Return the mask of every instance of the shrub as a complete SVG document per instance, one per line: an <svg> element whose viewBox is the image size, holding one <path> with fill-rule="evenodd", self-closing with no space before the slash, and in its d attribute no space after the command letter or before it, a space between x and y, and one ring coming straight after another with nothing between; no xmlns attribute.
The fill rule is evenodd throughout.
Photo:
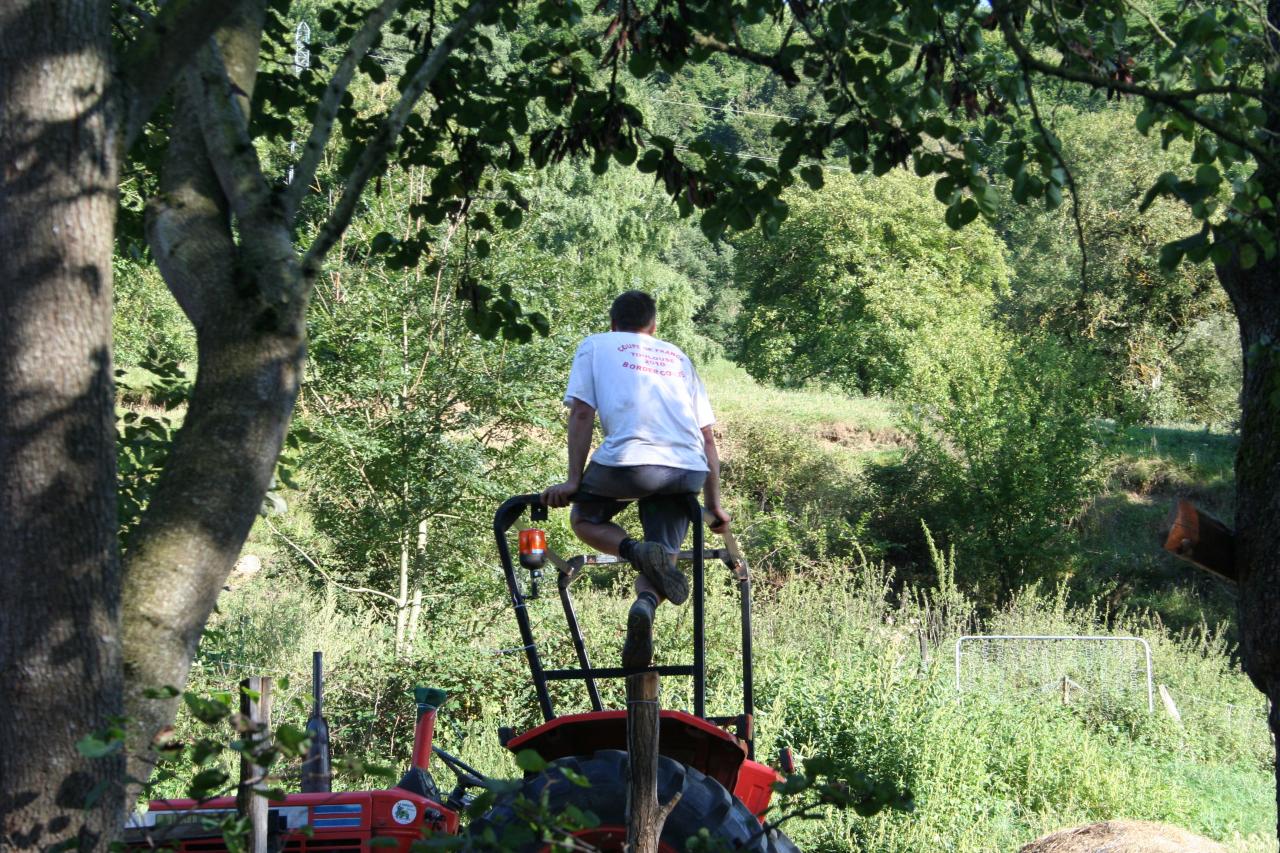
<svg viewBox="0 0 1280 853"><path fill-rule="evenodd" d="M997 348L965 352L959 348L951 358L969 362L942 367L936 378L917 391L903 425L914 441L900 468L878 471L877 480L884 492L888 530L905 542L910 528L924 518L931 529L958 545L972 569L963 578L992 601L1035 579L1059 573L1067 548L1068 525L1102 482L1100 466L1105 439L1095 418L1099 374L1093 361L1050 337L1016 345L997 343Z"/></svg>
<svg viewBox="0 0 1280 853"><path fill-rule="evenodd" d="M734 261L738 281L747 288L739 320L740 363L756 378L791 387L816 379L856 393L887 393L911 383L921 357L945 352L956 338L983 324L995 297L1009 282L1000 241L988 227L979 225L960 234L947 227L929 183L899 171L871 180L855 178L836 180L820 191L796 191L787 197L792 212L775 237L752 231L741 236Z"/></svg>

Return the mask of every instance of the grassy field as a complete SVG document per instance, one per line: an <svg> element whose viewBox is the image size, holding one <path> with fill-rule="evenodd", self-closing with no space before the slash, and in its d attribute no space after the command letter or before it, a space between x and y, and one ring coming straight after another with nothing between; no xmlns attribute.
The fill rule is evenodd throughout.
<svg viewBox="0 0 1280 853"><path fill-rule="evenodd" d="M797 427L821 431L825 428L851 429L870 435L890 433L895 430L895 415L892 402L879 398L857 398L831 391L805 389L797 390L780 389L762 385L751 378L744 369L726 360L721 359L703 367L701 371L714 408L721 417L730 421L736 416L767 416Z"/></svg>
<svg viewBox="0 0 1280 853"><path fill-rule="evenodd" d="M767 761L785 744L803 756L831 755L853 771L910 788L917 809L862 819L848 812L787 826L803 850L896 853L941 850L974 853L1009 851L1051 829L1109 818L1151 819L1174 823L1223 841L1239 853L1274 849L1270 751L1261 701L1212 634L1173 635L1155 620L1134 617L1108 626L1098 610L1071 606L1063 596L1027 591L980 626L973 623L974 604L952 587L898 590L883 565L828 563L780 588L761 587L755 614L757 753ZM487 605L434 608L427 630L403 656L393 654L387 622L344 616L327 603L259 577L227 595L194 677L195 688L228 690L249 666L293 675L287 693L277 701L285 720L302 723L307 676L310 649L323 649L328 663L326 707L337 754L370 765L403 768L412 737L408 687L414 683L444 686L452 696L439 727L440 744L492 775L512 777L515 767L496 739L499 724L527 728L538 721L517 633L496 576ZM1007 659L957 692L951 658L954 637L974 628L1022 633L1122 633L1145 637L1153 647L1156 675L1180 704L1183 722L1177 724L1159 708L1148 714L1141 681L1124 681L1111 691L1096 690L1087 675L1096 661L1078 649L1055 651L1055 662L1089 688L1064 705L1058 692L1025 684L1025 661ZM736 600L728 584L711 583L708 604L709 712L731 714L740 702ZM578 610L592 660L608 662L618 654L628 601L624 579L602 572L577 594ZM546 666L572 665L573 656L555 599L531 601L529 611ZM689 609L662 608L658 625L659 662L687 662L691 630ZM560 682L552 689L559 713L587 708L581 685ZM687 681L667 679L663 693L667 707L691 707ZM386 781L347 770L339 782L349 788L386 785ZM622 707L620 684L602 684L607 707Z"/></svg>
<svg viewBox="0 0 1280 853"><path fill-rule="evenodd" d="M1118 437L1107 491L1077 521L1081 550L1078 575L1060 590L1029 589L978 622L976 604L950 582L958 555L934 554L936 587L905 588L884 565L839 552L801 564L789 557L787 574L759 573L755 629L759 755L768 759L786 744L802 755L831 755L853 770L910 787L917 810L862 819L845 813L787 827L804 850L890 853L1010 851L1046 831L1110 817L1168 821L1222 841L1236 852L1274 850L1275 800L1269 764L1272 755L1262 702L1233 659L1229 628L1213 625L1230 614L1228 595L1160 554L1152 541L1171 498L1186 494L1229 520L1232 437L1190 428L1131 429ZM394 653L387 615L343 613L335 588L320 596L281 578L269 536L258 530L253 543L269 556L262 574L239 582L225 595L192 678L196 690L227 689L248 670L293 676L280 707L285 718L300 721L311 649L323 649L329 662L327 711L338 756L357 760L340 780L346 788L387 784L356 772L361 765L404 766L411 737L410 685L436 683L452 693L439 727L442 744L491 774L513 775L513 764L496 740L497 725L531 726L537 718L518 637L491 555L476 555L478 600L433 594L421 634L405 654ZM857 470L903 452L892 404L825 393L768 389L722 361L704 371L739 488L732 501L755 507L747 541L774 541L785 534L776 501L741 469L804 456L787 471L786 497L855 487ZM1071 648L1054 655L1055 664L1085 688L1064 704L1052 674L1029 678L1027 658L994 659L981 681L956 691L951 655L956 635L974 630L1007 633L1117 633L1144 637L1153 647L1156 680L1170 691L1183 716L1177 724L1160 708L1148 714L1142 684L1131 671L1104 690L1088 680L1099 660ZM727 584L711 583L709 595L709 711L730 713L740 700L735 602ZM607 570L579 584L579 612L594 661L616 658L628 603L626 577ZM572 656L554 597L529 605L548 666L570 664ZM657 628L660 661L685 662L689 643L689 610L664 608ZM554 691L561 711L585 707L580 686L560 683ZM664 683L664 703L675 708L692 704L687 682ZM605 702L621 706L617 685L609 685ZM568 536L555 518L548 534Z"/></svg>
<svg viewBox="0 0 1280 853"><path fill-rule="evenodd" d="M1113 608L1156 612L1173 629L1209 625L1233 621L1235 603L1230 587L1166 555L1159 547L1166 519L1177 498L1186 498L1229 524L1233 517L1233 470L1236 441L1233 434L1192 425L1130 426L1114 436L1106 490L1084 509L1074 524L1078 535L1074 591L1081 602L1101 598ZM791 426L848 469L894 461L902 454L905 438L897 428L894 402L879 398L857 398L822 390L781 390L758 384L739 367L723 360L708 365L703 373L723 426L730 437L743 421L763 421Z"/></svg>
<svg viewBox="0 0 1280 853"><path fill-rule="evenodd" d="M1230 524L1234 516L1233 471L1236 442L1234 435L1195 427L1170 426L1130 427L1118 439L1112 461L1107 491L1082 515L1078 524L1083 573L1079 580L1082 594L1102 595L1117 605L1156 612L1174 629L1234 621L1235 594L1229 586L1168 556L1158 548L1171 510L1178 499L1185 498Z"/></svg>

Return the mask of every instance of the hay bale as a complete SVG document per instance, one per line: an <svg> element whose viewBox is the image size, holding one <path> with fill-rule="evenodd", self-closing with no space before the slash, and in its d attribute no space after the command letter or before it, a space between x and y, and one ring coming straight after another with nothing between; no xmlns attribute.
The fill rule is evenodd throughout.
<svg viewBox="0 0 1280 853"><path fill-rule="evenodd" d="M1058 831L1045 836L1022 847L1018 853L1226 853L1226 849L1217 843L1170 825L1144 821L1112 820Z"/></svg>

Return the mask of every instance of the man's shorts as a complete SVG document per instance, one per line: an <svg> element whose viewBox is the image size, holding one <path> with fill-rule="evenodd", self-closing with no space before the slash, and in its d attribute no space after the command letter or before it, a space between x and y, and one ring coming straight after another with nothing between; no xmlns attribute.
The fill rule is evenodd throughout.
<svg viewBox="0 0 1280 853"><path fill-rule="evenodd" d="M689 528L688 494L701 492L708 472L657 465L611 466L590 462L587 467L574 502L574 513L577 518L594 523L607 523L633 501L638 501L638 509L645 540L660 543L671 554L678 553Z"/></svg>

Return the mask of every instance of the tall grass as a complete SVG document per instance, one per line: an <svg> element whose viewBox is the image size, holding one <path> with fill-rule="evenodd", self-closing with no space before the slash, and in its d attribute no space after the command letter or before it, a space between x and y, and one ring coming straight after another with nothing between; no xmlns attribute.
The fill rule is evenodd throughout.
<svg viewBox="0 0 1280 853"><path fill-rule="evenodd" d="M757 755L768 761L786 744L802 755L829 755L872 776L904 783L916 794L917 811L864 819L845 813L786 828L804 850L1003 851L1060 826L1120 817L1169 821L1245 849L1263 849L1275 820L1269 767L1270 749L1261 699L1234 665L1220 636L1204 629L1172 635L1155 617L1071 605L1063 594L1028 588L979 625L974 602L954 587L949 560L934 551L940 585L929 589L899 588L882 564L816 564L782 584L761 588L755 612ZM305 698L310 649L325 649L329 663L327 708L337 752L367 763L403 768L411 743L412 709L408 692L413 683L433 683L452 691L440 728L440 743L491 774L515 776L514 764L497 743L498 725L532 726L539 720L514 624L496 574L490 576L493 606L443 606L408 655L397 659L383 623L351 619L300 591L269 591L266 578L242 587L226 601L203 648L193 688L230 687L245 666L293 674L288 695ZM950 650L956 635L978 629L1015 633L1121 633L1144 637L1152 646L1156 676L1181 707L1182 723L1175 723L1161 708L1148 715L1144 696L1103 702L999 684L956 692ZM736 595L727 578L713 573L708 592L709 713L735 713L741 704ZM601 666L616 661L625 620L627 579L603 571L578 583L578 607L591 656ZM554 597L531 602L530 610L547 666L572 664L573 656ZM656 636L660 662L687 661L691 631L690 608L662 607ZM585 691L576 683L557 683L552 691L560 713L587 708ZM692 707L688 679L671 678L662 685L664 706ZM346 788L386 783L350 772L338 780ZM622 708L621 684L606 683L605 703ZM301 724L306 709L286 702L280 716Z"/></svg>

